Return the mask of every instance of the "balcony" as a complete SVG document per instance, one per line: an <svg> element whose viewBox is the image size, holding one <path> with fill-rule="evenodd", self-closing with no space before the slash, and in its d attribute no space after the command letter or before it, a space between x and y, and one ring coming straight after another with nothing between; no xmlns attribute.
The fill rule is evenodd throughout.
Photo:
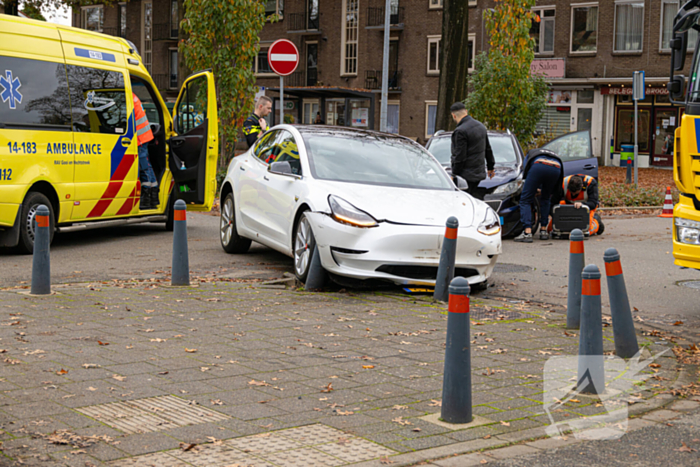
<svg viewBox="0 0 700 467"><path fill-rule="evenodd" d="M367 10L367 20L366 29L383 29L385 19L384 8L369 7ZM404 20L404 7L396 7L392 6L390 12L390 30L402 30L404 26L403 24Z"/></svg>
<svg viewBox="0 0 700 467"><path fill-rule="evenodd" d="M178 40L178 29L172 30L170 23L164 24L153 24L152 29L153 40L157 41L168 40Z"/></svg>
<svg viewBox="0 0 700 467"><path fill-rule="evenodd" d="M381 90L382 84L382 70L366 70L365 75L365 89L372 90ZM400 84L401 72L397 70L397 71L390 72L388 83L388 89L391 91L400 91L401 89Z"/></svg>
<svg viewBox="0 0 700 467"><path fill-rule="evenodd" d="M319 25L319 18L317 14L314 18L308 18L306 11L301 13L292 13L285 16L285 21L287 21L287 34L304 34L309 35L316 34L320 34Z"/></svg>

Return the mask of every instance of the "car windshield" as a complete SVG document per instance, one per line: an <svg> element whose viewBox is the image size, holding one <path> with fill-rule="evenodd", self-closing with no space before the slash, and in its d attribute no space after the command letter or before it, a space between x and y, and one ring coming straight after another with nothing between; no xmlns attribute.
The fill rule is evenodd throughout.
<svg viewBox="0 0 700 467"><path fill-rule="evenodd" d="M307 133L303 135L313 177L317 179L408 188L447 190L454 190L453 186L444 170L425 150L395 137L386 137L361 133Z"/></svg>
<svg viewBox="0 0 700 467"><path fill-rule="evenodd" d="M489 142L493 152L496 165L505 165L512 166L518 161L512 138L508 136L493 135L489 135ZM428 149L440 163L444 165L451 165L451 137L440 137L432 140Z"/></svg>

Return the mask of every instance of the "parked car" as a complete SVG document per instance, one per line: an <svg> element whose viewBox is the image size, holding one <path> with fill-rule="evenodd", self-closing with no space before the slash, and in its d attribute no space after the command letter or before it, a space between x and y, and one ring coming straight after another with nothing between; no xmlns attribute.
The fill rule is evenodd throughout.
<svg viewBox="0 0 700 467"><path fill-rule="evenodd" d="M516 137L509 132L488 131L488 136L496 164L494 177L483 180L479 186L488 190L484 200L498 213L502 227L502 236L514 236L519 234L523 227L520 221L520 196L524 182L522 176L527 159ZM598 161L592 154L590 134L587 130L562 135L542 147L556 153L563 160L565 176L575 174L590 175L598 179ZM438 132L426 143L426 148L430 151L449 173L451 173L451 132ZM539 199L533 206L533 226L537 229L540 216Z"/></svg>
<svg viewBox="0 0 700 467"><path fill-rule="evenodd" d="M473 284L484 283L491 274L501 249L500 227L497 215L489 206L458 189L439 163L422 146L404 137L371 131L325 126L300 126L281 124L266 132L251 149L231 161L221 191L221 214L220 231L222 248L229 253L245 253L253 240L292 257L297 278L305 283L316 245L322 266L336 282L345 285L359 280L378 279L404 285L434 285L447 218L454 215L459 221L456 263L456 275L464 276Z"/></svg>

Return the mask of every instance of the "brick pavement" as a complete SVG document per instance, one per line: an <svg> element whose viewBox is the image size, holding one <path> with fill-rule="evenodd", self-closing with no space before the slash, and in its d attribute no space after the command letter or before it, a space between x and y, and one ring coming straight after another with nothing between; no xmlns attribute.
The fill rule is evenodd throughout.
<svg viewBox="0 0 700 467"><path fill-rule="evenodd" d="M456 431L418 418L440 411L446 316L446 306L395 292L313 294L258 284L212 281L193 288L168 288L154 282L131 282L62 285L51 297L31 297L12 290L0 291L0 436L6 465L210 465L342 465L377 457L488 439L484 447L518 441L523 433L541 437L550 420L543 408L543 367L548 357L577 354L578 335L563 329L564 315L520 301L474 298L472 308L474 413L489 420L487 425ZM668 354L657 361L655 379L635 391L638 411L654 406L643 401L672 384L678 376L678 365ZM603 413L606 409L591 399L567 403L552 413L558 422ZM312 435L302 443L290 429L307 426L324 431L330 440L321 442ZM666 347L656 337L639 338L655 354ZM606 352L613 350L610 326L604 328ZM264 446L277 439L277 450Z"/></svg>

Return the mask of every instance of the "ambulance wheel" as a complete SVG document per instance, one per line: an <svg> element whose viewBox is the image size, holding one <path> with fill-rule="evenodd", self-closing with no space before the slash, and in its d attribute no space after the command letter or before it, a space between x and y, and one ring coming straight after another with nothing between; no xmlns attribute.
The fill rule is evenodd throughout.
<svg viewBox="0 0 700 467"><path fill-rule="evenodd" d="M35 222L35 217L38 207L43 204L48 207L50 213L49 217L50 225L50 235L49 244L52 242L55 229L55 216L53 207L50 201L44 194L37 192L29 192L22 203L20 219L20 238L18 246L19 251L23 253L32 254L34 246Z"/></svg>
<svg viewBox="0 0 700 467"><path fill-rule="evenodd" d="M175 198L174 193L175 195L174 189L169 196L166 211L165 231L172 232L174 227L174 206Z"/></svg>
<svg viewBox="0 0 700 467"><path fill-rule="evenodd" d="M236 226L233 193L229 193L221 205L220 224L220 238L222 247L228 254L239 254L246 253L249 249L252 243L250 239L244 238L238 235Z"/></svg>
<svg viewBox="0 0 700 467"><path fill-rule="evenodd" d="M601 218L599 214L597 213L595 214L594 215L594 219L598 222L599 228L598 226L598 231L595 233L598 235L602 235L604 232L605 228Z"/></svg>

